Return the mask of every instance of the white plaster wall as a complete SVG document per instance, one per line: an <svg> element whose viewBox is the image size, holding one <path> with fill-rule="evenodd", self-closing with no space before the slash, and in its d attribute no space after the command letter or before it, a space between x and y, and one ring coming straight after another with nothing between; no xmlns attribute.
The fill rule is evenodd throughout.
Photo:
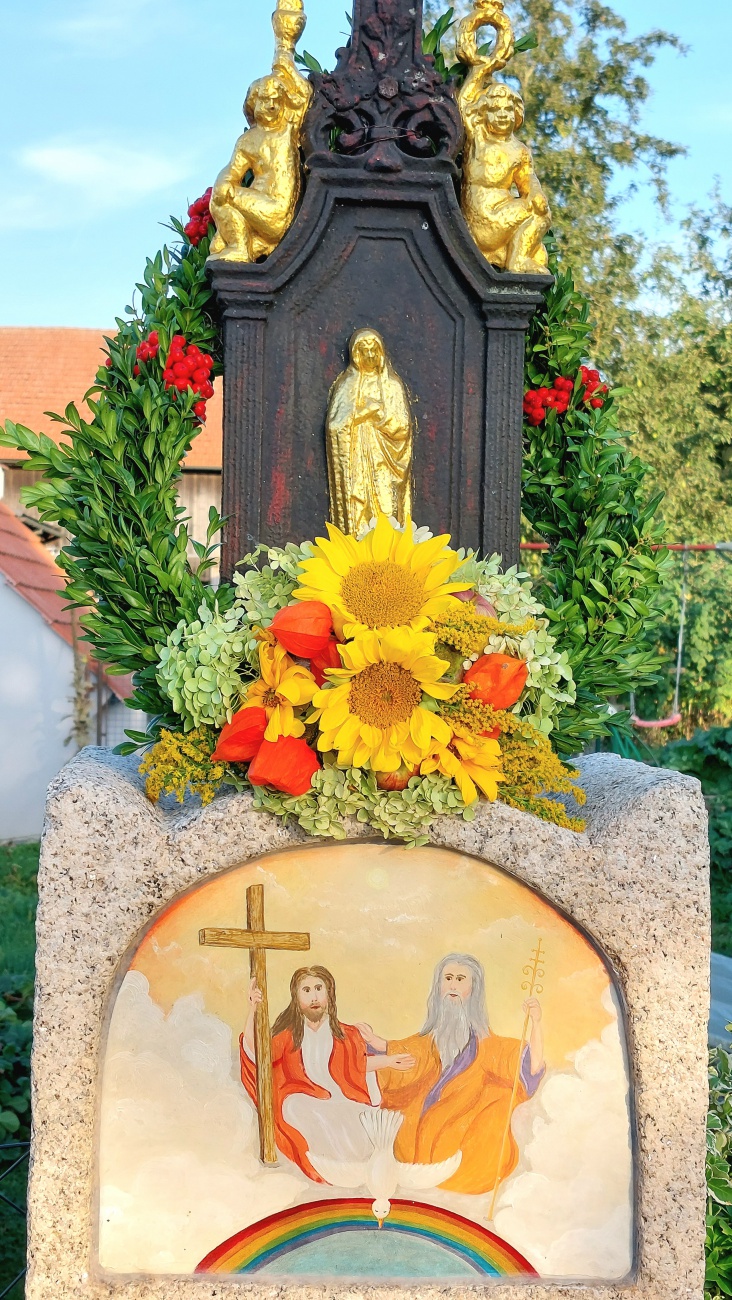
<svg viewBox="0 0 732 1300"><path fill-rule="evenodd" d="M76 751L75 744L63 745L71 730L73 675L73 654L69 645L46 624L38 613L0 576L0 840L38 838L42 828L47 787L60 768Z"/></svg>

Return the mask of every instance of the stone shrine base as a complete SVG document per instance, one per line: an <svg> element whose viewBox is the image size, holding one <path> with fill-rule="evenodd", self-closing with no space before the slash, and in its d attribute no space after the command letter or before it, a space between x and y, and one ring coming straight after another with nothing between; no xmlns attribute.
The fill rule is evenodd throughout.
<svg viewBox="0 0 732 1300"><path fill-rule="evenodd" d="M520 1281L525 1300L553 1300L579 1294L595 1300L614 1300L630 1294L646 1300L672 1300L703 1295L709 967L708 852L705 809L697 780L606 755L582 760L582 783L587 793L587 832L579 836L498 804L481 806L473 823L443 817L434 825L432 842L484 858L539 891L591 935L615 967L625 1000L634 1097L633 1123L637 1172L636 1265L633 1276L618 1285ZM104 1277L95 1262L96 1166L100 1066L111 991L124 956L145 925L180 892L266 852L309 841L302 832L252 808L249 795L224 795L207 808L157 809L146 800L135 762L87 748L64 768L49 791L39 879L37 982L33 1068L34 1129L30 1178L28 1300L194 1300L230 1295L239 1281L256 1297L285 1292L298 1300L314 1295L366 1294L382 1298L418 1292L421 1300L444 1293L444 1285L309 1287L204 1277ZM505 1300L517 1286L501 1280L489 1284L492 1296ZM473 1292L474 1286L454 1286L453 1294Z"/></svg>

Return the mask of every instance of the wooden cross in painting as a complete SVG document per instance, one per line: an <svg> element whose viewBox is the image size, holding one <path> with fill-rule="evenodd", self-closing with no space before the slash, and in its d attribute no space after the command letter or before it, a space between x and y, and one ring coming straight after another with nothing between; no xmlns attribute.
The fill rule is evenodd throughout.
<svg viewBox="0 0 732 1300"><path fill-rule="evenodd" d="M199 941L201 945L248 949L250 954L250 972L262 994L255 1016L255 1056L257 1075L257 1094L261 1161L266 1165L278 1164L275 1137L271 1040L268 1005L266 959L266 950L304 951L310 949L310 935L306 933L282 932L269 932L265 929L263 884L254 884L246 889L247 917L247 928L206 928L199 931Z"/></svg>

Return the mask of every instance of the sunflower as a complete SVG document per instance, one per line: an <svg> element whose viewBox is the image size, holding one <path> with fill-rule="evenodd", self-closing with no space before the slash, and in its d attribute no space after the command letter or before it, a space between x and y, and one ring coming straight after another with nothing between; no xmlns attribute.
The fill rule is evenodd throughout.
<svg viewBox="0 0 732 1300"><path fill-rule="evenodd" d="M425 775L438 771L454 780L459 789L466 805L472 804L478 797L478 788L491 802L497 798L499 782L505 779L500 767L500 746L496 740L478 737L469 739L454 736L449 746L436 744L427 758L421 763L420 772Z"/></svg>
<svg viewBox="0 0 732 1300"><path fill-rule="evenodd" d="M275 741L281 736L302 736L305 729L302 721L295 717L295 709L310 703L317 688L315 678L307 669L295 663L269 632L260 633L259 657L261 678L248 688L245 709L256 707L264 708L267 718L267 726L263 736L266 741Z"/></svg>
<svg viewBox="0 0 732 1300"><path fill-rule="evenodd" d="M447 745L452 734L448 724L431 709L425 697L441 700L450 699L458 687L440 680L448 664L434 654L434 635L403 627L393 631L367 632L355 640L339 647L343 668L328 670L327 675L332 684L318 691L313 700L315 711L310 720L319 720L318 748L323 752L336 751L338 764L343 767L369 765L376 772L395 772L403 762L416 766L436 744Z"/></svg>
<svg viewBox="0 0 732 1300"><path fill-rule="evenodd" d="M425 629L431 619L458 605L450 593L468 589L469 583L448 581L462 562L456 552L448 548L449 534L415 543L411 519L407 519L404 530L399 532L385 515L380 515L375 528L359 540L345 534L332 524L328 524L329 539L317 538L312 557L302 564L302 584L293 594L297 599L322 601L331 609L337 635L349 638L364 632L407 626L417 630Z"/></svg>

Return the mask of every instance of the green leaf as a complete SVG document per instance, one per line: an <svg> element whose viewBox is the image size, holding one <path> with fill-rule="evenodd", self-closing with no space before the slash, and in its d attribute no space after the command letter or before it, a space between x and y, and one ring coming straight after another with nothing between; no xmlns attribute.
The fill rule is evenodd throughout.
<svg viewBox="0 0 732 1300"><path fill-rule="evenodd" d="M539 43L537 35L533 32L530 32L516 40L514 48L516 53L520 53L529 51L538 48Z"/></svg>

